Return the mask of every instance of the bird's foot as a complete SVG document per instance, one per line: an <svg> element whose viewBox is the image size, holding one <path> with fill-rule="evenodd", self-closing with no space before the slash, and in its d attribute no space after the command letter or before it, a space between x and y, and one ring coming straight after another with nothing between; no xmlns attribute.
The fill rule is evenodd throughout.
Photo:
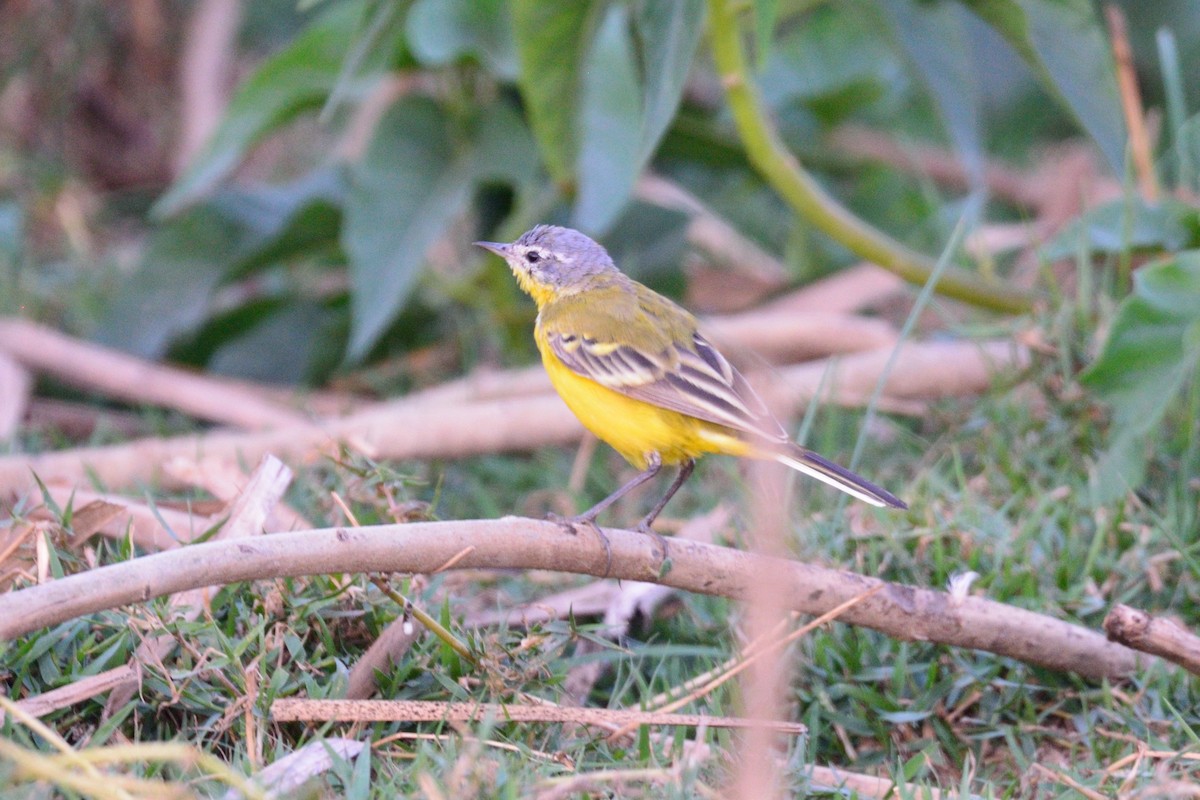
<svg viewBox="0 0 1200 800"><path fill-rule="evenodd" d="M580 525L590 529L596 534L604 549L606 560L606 565L604 573L601 577L607 578L611 574L612 560L611 545L607 537L596 523L594 517L586 514L564 517L552 512L547 514L547 520L555 523L561 527L568 533L572 535L578 535Z"/></svg>
<svg viewBox="0 0 1200 800"><path fill-rule="evenodd" d="M655 537L659 544L661 553L660 558L661 563L659 575L662 576L669 572L671 567L668 542L664 536L653 529L650 522L644 520L634 529L638 532L646 535Z"/></svg>

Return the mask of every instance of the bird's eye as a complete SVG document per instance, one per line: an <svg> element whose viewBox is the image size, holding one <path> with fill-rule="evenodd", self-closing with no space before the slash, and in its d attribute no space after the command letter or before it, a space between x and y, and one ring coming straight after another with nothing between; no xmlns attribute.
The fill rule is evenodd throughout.
<svg viewBox="0 0 1200 800"><path fill-rule="evenodd" d="M529 263L533 264L538 262L541 258L540 254L535 251L528 251L525 255L525 260Z"/></svg>

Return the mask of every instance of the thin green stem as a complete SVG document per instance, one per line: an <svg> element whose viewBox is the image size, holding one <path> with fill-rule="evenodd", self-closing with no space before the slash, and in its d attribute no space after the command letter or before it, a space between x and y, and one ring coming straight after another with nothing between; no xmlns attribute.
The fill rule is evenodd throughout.
<svg viewBox="0 0 1200 800"><path fill-rule="evenodd" d="M751 82L733 4L728 0L709 0L710 41L713 54L747 157L758 171L798 214L812 222L817 228L855 253L915 284L925 284L934 270L934 261L904 245L860 219L825 191L784 145L768 118L755 88ZM1024 292L983 280L959 270L947 270L939 280L937 290L940 294L997 311L1021 313L1032 309L1032 297Z"/></svg>

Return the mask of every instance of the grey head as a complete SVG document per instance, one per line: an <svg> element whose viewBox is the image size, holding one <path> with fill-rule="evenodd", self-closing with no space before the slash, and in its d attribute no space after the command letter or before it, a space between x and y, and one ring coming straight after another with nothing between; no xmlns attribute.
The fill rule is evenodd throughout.
<svg viewBox="0 0 1200 800"><path fill-rule="evenodd" d="M476 242L475 244L499 255L504 258L525 290L534 296L546 291L567 292L592 286L598 276L621 275L604 248L586 235L570 228L539 224L511 243Z"/></svg>

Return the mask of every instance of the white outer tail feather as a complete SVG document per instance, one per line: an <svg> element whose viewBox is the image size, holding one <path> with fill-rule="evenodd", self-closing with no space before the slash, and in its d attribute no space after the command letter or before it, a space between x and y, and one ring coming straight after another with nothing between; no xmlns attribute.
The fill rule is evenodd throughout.
<svg viewBox="0 0 1200 800"><path fill-rule="evenodd" d="M877 507L886 507L886 504L876 497L866 493L854 485L843 481L787 454L773 454L776 461L827 484L856 498Z"/></svg>

